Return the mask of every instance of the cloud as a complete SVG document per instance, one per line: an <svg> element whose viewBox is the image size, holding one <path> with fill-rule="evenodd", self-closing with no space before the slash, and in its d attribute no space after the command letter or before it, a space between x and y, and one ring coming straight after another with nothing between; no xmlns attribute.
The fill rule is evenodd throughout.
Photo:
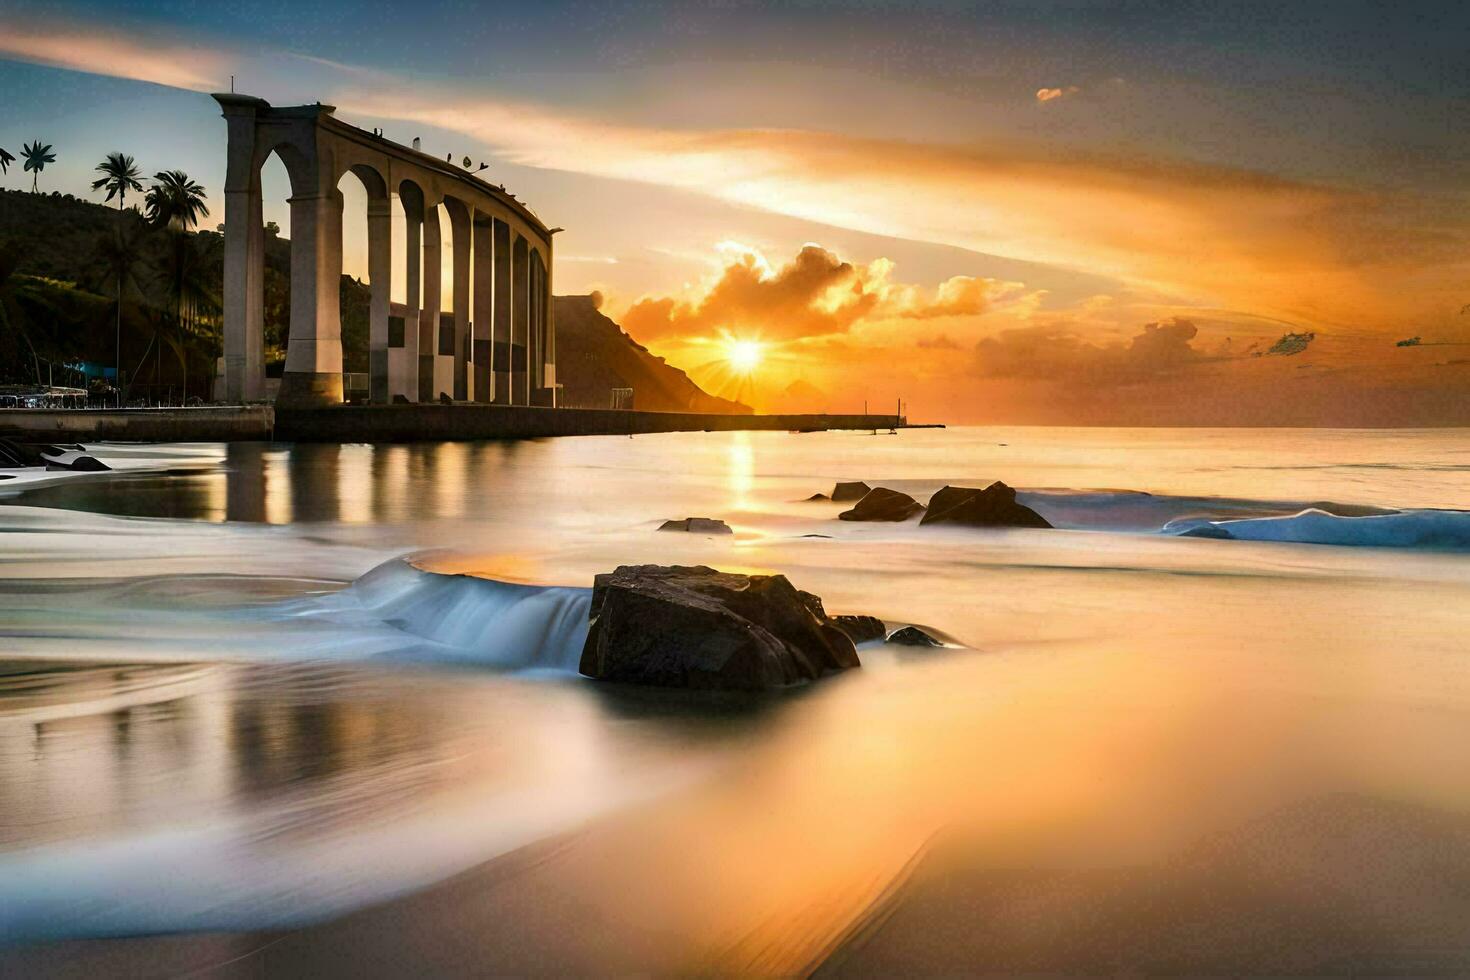
<svg viewBox="0 0 1470 980"><path fill-rule="evenodd" d="M1066 87L1042 88L1036 91L1036 98L1039 103L1045 103L1076 94L1081 91L1076 85Z"/></svg>
<svg viewBox="0 0 1470 980"><path fill-rule="evenodd" d="M921 338L916 342L916 346L922 349L937 350L956 350L960 348L959 344L946 334L942 334L929 338Z"/></svg>
<svg viewBox="0 0 1470 980"><path fill-rule="evenodd" d="M847 261L819 245L808 243L789 262L776 269L759 250L726 241L716 248L725 263L711 284L684 297L646 297L633 304L622 317L623 327L640 340L705 336L725 331L782 341L846 333L859 322L978 315L986 310L993 295L1015 295L1025 287L1018 284L967 276L951 277L930 291L916 285L896 282L891 277L895 264L883 257L865 265Z"/></svg>
<svg viewBox="0 0 1470 980"><path fill-rule="evenodd" d="M411 121L463 134L515 163L690 191L729 203L870 234L940 244L1102 276L1179 302L1242 310L1312 326L1355 325L1380 333L1440 323L1463 303L1462 284L1470 270L1470 227L1449 194L1423 189L1388 190L1317 182L1149 156L1068 151L1044 144L995 143L974 147L863 137L811 130L670 128L612 121L375 71L293 59L321 76L309 80L313 91L340 107L342 114ZM0 52L6 56L198 90L218 85L228 70L299 92L308 82L279 71L281 52L232 50L48 22L0 26Z"/></svg>
<svg viewBox="0 0 1470 980"><path fill-rule="evenodd" d="M195 91L217 91L227 83L232 56L225 51L201 44L100 29L97 25L73 25L47 20L9 18L0 20L0 57L65 69L141 81Z"/></svg>
<svg viewBox="0 0 1470 980"><path fill-rule="evenodd" d="M1126 343L1097 345L1058 325L1043 325L1002 331L999 335L981 340L976 347L976 363L981 376L1073 384L1106 385L1129 384L1180 371L1208 359L1206 353L1192 345L1199 331L1192 321L1178 317L1147 325Z"/></svg>

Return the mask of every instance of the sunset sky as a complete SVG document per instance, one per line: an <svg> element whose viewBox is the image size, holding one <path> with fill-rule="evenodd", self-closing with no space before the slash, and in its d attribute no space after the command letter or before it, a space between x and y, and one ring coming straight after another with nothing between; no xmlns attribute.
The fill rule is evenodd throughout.
<svg viewBox="0 0 1470 980"><path fill-rule="evenodd" d="M133 154L147 172L179 166L206 185L220 220L225 128L206 92L235 88L280 104L331 102L343 119L437 154L471 155L557 227L556 292L602 292L604 312L717 394L738 394L764 409L851 410L904 397L915 420L1169 424L1470 424L1470 201L1470 4L1131 2L671 4L272 3L7 3L0 12L0 148L39 138L56 148L42 187L86 196L94 164L113 149ZM364 275L361 193L347 177L347 272ZM288 228L284 169L267 170L267 216ZM16 165L0 186L30 186Z"/></svg>

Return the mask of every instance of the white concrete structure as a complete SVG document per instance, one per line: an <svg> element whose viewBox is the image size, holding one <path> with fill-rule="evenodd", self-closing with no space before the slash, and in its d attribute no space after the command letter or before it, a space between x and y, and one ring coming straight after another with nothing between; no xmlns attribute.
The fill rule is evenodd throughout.
<svg viewBox="0 0 1470 980"><path fill-rule="evenodd" d="M421 403L436 400L442 391L458 401L553 405L556 348L551 299L552 231L511 195L454 165L339 121L327 105L276 107L250 95L216 94L229 130L225 202L224 317L225 398L233 402L263 400L266 394L263 351L265 250L260 171L271 152L283 160L290 179L291 302L287 358L277 401L284 406L319 406L343 401L340 296L343 200L337 182L350 170L366 187L370 305L370 401L388 404L396 394ZM405 216L405 303L392 304L392 198L400 200ZM453 248L451 314L442 314L440 204L448 217Z"/></svg>

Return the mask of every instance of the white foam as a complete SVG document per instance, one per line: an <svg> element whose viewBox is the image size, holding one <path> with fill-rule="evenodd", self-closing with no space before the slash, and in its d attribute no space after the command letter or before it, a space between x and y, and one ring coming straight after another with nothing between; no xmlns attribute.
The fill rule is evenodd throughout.
<svg viewBox="0 0 1470 980"><path fill-rule="evenodd" d="M1187 536L1214 537L1247 540L1359 546L1435 549L1470 549L1470 511L1414 510L1389 514L1347 517L1310 508L1293 515L1237 520L1172 522L1164 527L1164 532Z"/></svg>
<svg viewBox="0 0 1470 980"><path fill-rule="evenodd" d="M340 592L286 603L282 610L290 617L327 622L352 628L351 636L361 637L363 629L395 632L412 642L377 647L378 655L398 659L455 662L513 670L577 671L587 633L591 590L584 588L522 585L468 576L427 572L400 558L380 565Z"/></svg>

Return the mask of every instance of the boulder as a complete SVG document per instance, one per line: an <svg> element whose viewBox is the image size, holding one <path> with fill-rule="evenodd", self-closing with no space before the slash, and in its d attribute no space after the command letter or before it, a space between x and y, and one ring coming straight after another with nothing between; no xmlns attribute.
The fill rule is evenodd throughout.
<svg viewBox="0 0 1470 980"><path fill-rule="evenodd" d="M1051 524L1029 507L1016 502L1014 489L998 481L983 489L946 486L933 495L920 524L948 523L985 527L1015 527L1052 528Z"/></svg>
<svg viewBox="0 0 1470 980"><path fill-rule="evenodd" d="M843 482L835 484L829 499L836 502L859 501L872 489L864 482Z"/></svg>
<svg viewBox="0 0 1470 980"><path fill-rule="evenodd" d="M112 468L92 456L84 454L78 454L71 458L69 464L65 464L69 469L76 471L97 472L108 471Z"/></svg>
<svg viewBox="0 0 1470 980"><path fill-rule="evenodd" d="M941 647L943 643L917 626L905 626L895 631L887 637L887 642L900 645L928 647Z"/></svg>
<svg viewBox="0 0 1470 980"><path fill-rule="evenodd" d="M595 578L590 614L591 624L580 662L580 673L597 679L685 689L767 691L818 678L828 673L861 665L852 640L823 613L820 598L796 589L784 576L723 573L707 566L624 566Z"/></svg>
<svg viewBox="0 0 1470 980"><path fill-rule="evenodd" d="M809 502L822 501L827 501L831 499L828 495L818 492L805 499Z"/></svg>
<svg viewBox="0 0 1470 980"><path fill-rule="evenodd" d="M678 520L667 520L659 527L659 531L676 531L707 534L732 534L732 530L723 520L695 517Z"/></svg>
<svg viewBox="0 0 1470 980"><path fill-rule="evenodd" d="M916 514L923 512L925 508L909 495L886 488L879 487L871 490L863 496L853 508L838 515L840 520L855 521L894 522L906 520Z"/></svg>
<svg viewBox="0 0 1470 980"><path fill-rule="evenodd" d="M876 617L863 615L839 615L833 618L834 624L845 633L855 644L876 640L884 640L887 631L884 622Z"/></svg>

